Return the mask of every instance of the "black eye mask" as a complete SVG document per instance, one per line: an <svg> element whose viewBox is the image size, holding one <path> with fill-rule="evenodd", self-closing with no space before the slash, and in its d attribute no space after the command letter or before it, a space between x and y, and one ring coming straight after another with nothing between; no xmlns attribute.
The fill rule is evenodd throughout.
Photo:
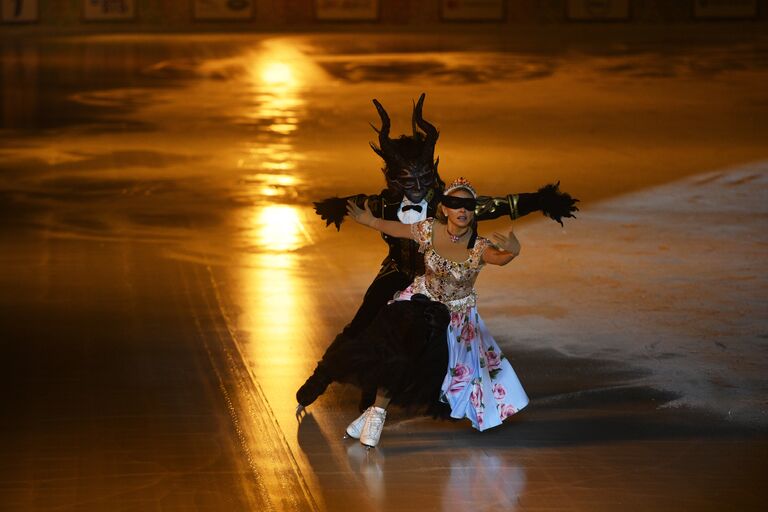
<svg viewBox="0 0 768 512"><path fill-rule="evenodd" d="M477 202L475 198L467 198L452 196L443 196L441 201L444 206L450 209L457 209L464 208L465 210L474 212Z"/></svg>

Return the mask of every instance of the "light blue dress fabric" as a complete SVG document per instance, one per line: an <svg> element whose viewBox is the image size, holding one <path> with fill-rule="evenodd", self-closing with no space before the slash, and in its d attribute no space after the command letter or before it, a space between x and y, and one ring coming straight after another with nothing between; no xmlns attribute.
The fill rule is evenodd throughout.
<svg viewBox="0 0 768 512"><path fill-rule="evenodd" d="M503 421L524 408L530 402L513 368L486 327L477 310L474 283L483 265L482 252L492 244L489 240L479 237L465 262L454 262L439 255L432 246L434 219L430 218L412 225L414 236L425 256L425 274L418 277L408 288L397 295L394 300L408 300L415 294L422 294L447 305L451 313L451 321L447 329L449 364L442 387L440 400L450 405L452 418L469 418L473 427L481 431L500 425Z"/></svg>

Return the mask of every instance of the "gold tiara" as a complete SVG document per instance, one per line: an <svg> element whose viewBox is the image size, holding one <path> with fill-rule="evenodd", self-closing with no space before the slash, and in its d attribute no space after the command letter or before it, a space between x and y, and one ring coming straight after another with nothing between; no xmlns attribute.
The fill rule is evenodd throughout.
<svg viewBox="0 0 768 512"><path fill-rule="evenodd" d="M447 186L443 193L447 194L454 190L460 189L464 189L470 192L472 196L476 198L477 194L475 190L469 181L463 177L459 177Z"/></svg>

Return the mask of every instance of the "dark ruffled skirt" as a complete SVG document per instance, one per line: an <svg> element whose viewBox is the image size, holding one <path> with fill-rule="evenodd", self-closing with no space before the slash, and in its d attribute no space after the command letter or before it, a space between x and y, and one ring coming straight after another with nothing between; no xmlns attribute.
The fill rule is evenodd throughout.
<svg viewBox="0 0 768 512"><path fill-rule="evenodd" d="M395 301L382 308L373 321L365 330L357 334L342 333L336 338L319 363L315 373L297 393L298 402L306 406L315 399L307 389L313 378L320 377L326 385L332 381L353 384L367 391L383 388L388 392L392 403L406 408L414 412L424 412L437 416L447 416L450 412L449 407L440 401L441 387L448 368L447 328L450 321L450 313L444 304L430 300L422 295L416 295L410 300Z"/></svg>

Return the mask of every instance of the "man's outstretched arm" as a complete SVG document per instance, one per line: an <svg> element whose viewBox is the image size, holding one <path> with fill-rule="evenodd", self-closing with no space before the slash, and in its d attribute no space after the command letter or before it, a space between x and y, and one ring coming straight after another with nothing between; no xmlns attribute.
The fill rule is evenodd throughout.
<svg viewBox="0 0 768 512"><path fill-rule="evenodd" d="M342 222L347 214L347 202L352 199L358 207L362 207L367 202L375 217L381 217L381 212L382 204L380 195L373 195L358 194L344 197L333 197L324 199L313 203L315 211L326 223L326 227L333 223L339 231Z"/></svg>
<svg viewBox="0 0 768 512"><path fill-rule="evenodd" d="M483 196L479 197L476 212L477 220L491 220L508 214L513 220L535 211L539 211L561 224L563 218L575 218L574 213L579 210L576 204L579 200L567 193L559 191L559 181L555 184L548 184L533 193L512 194L501 197L493 197Z"/></svg>

